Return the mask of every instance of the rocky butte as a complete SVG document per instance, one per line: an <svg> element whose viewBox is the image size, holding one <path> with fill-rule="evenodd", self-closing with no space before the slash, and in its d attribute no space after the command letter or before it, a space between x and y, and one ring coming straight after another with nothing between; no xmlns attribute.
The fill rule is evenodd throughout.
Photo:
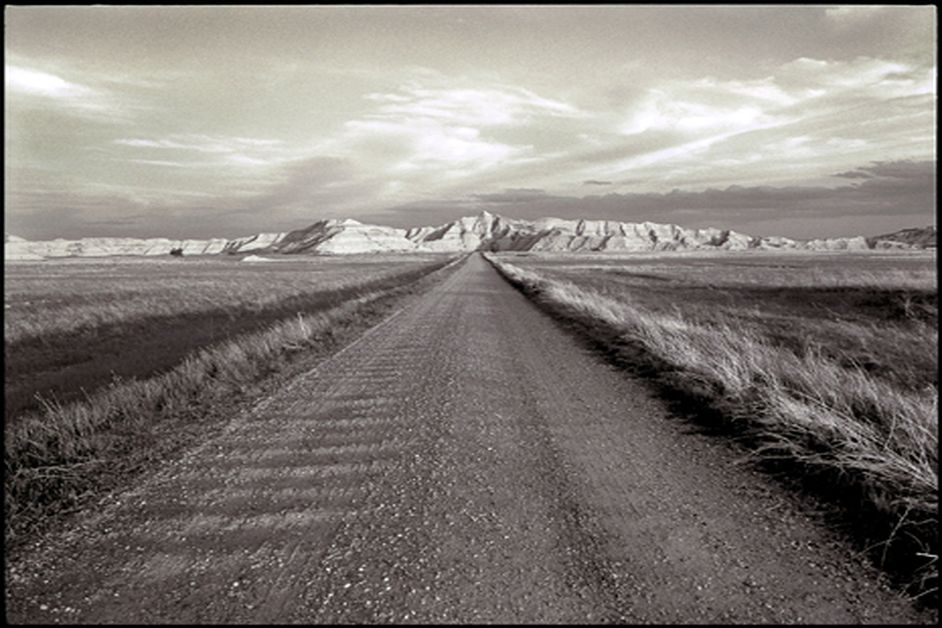
<svg viewBox="0 0 942 628"><path fill-rule="evenodd" d="M935 226L909 229L870 238L859 236L799 241L779 236L761 237L715 228L691 229L672 224L622 222L605 220L574 220L543 218L531 221L507 218L484 211L475 216L463 217L443 225L404 229L362 223L352 219L318 221L306 228L285 232L271 232L233 239L103 238L85 238L78 240L29 241L10 235L5 235L4 260L35 260L64 257L143 256L168 255L171 249L181 249L185 255L242 254L344 254L398 252L466 252L475 250L573 252L602 251L654 251L780 249L811 250L855 250L935 247Z"/></svg>

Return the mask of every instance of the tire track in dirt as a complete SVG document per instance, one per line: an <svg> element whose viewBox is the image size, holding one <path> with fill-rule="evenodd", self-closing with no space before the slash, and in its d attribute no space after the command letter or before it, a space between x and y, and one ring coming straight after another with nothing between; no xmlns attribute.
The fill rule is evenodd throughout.
<svg viewBox="0 0 942 628"><path fill-rule="evenodd" d="M22 622L570 622L920 622L927 618L890 590L876 571L852 556L846 544L802 511L803 506L745 467L730 464L733 452L724 442L690 431L637 383L598 360L501 279L478 255L350 346L230 423L226 430L57 539L49 539L7 572L8 621Z"/></svg>

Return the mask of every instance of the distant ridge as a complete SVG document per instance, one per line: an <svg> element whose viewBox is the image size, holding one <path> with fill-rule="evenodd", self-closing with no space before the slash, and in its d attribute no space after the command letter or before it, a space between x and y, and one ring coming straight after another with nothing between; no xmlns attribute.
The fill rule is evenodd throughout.
<svg viewBox="0 0 942 628"><path fill-rule="evenodd" d="M935 227L908 229L870 238L861 236L818 239L800 241L778 236L758 237L734 231L714 228L690 229L671 224L620 222L616 221L543 218L531 221L507 218L484 211L443 225L405 229L367 224L351 219L322 220L302 229L286 232L269 232L233 239L216 238L207 240L155 238L85 238L78 240L29 241L5 234L4 256L7 260L67 257L142 256L168 255L171 249L182 249L184 255L242 254L250 252L261 254L342 254L396 252L462 252L475 250L576 252L595 251L649 251L783 249L812 250L856 250L896 248L935 248Z"/></svg>
<svg viewBox="0 0 942 628"><path fill-rule="evenodd" d="M927 226L920 228L910 228L901 230L887 234L876 236L867 240L871 242L871 248L936 248L936 226Z"/></svg>

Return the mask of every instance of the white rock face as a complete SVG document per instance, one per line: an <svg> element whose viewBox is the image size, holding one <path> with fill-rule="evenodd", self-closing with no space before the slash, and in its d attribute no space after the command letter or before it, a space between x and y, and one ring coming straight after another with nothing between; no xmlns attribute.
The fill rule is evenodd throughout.
<svg viewBox="0 0 942 628"><path fill-rule="evenodd" d="M864 250L870 248L865 238L861 236L856 237L824 239L815 239L805 242L803 248L811 250Z"/></svg>
<svg viewBox="0 0 942 628"><path fill-rule="evenodd" d="M532 243L530 239L536 232L532 225L523 221L509 220L485 211L476 216L464 217L452 223L436 227L422 227L410 229L406 232L406 237L422 250L431 251L472 251L483 247L501 250L525 250Z"/></svg>
<svg viewBox="0 0 942 628"><path fill-rule="evenodd" d="M43 256L31 250L26 241L22 239L12 240L5 238L4 249L4 261L39 261L45 259Z"/></svg>
<svg viewBox="0 0 942 628"><path fill-rule="evenodd" d="M223 244L221 250L234 253L239 252L244 252L268 248L276 244L282 240L286 234L285 232L271 232L269 233L262 233L252 236L230 240L222 240Z"/></svg>
<svg viewBox="0 0 942 628"><path fill-rule="evenodd" d="M171 250L181 248L184 255L208 255L266 248L283 237L285 233L267 233L230 240L223 238L215 238L206 240L188 239L148 238L85 238L78 240L69 240L59 239L48 241L7 240L4 247L5 259L76 257L137 256L158 256L169 255Z"/></svg>
<svg viewBox="0 0 942 628"><path fill-rule="evenodd" d="M729 230L727 236L727 240L722 244L723 248L730 250L743 250L748 248L752 248L756 238L749 235Z"/></svg>
<svg viewBox="0 0 942 628"><path fill-rule="evenodd" d="M787 249L800 248L800 244L796 241L791 239L779 236L770 236L772 237L761 238L755 248L764 249Z"/></svg>
<svg viewBox="0 0 942 628"><path fill-rule="evenodd" d="M343 254L385 252L399 252L416 250L416 244L406 237L406 230L391 227L363 224L351 219L321 221L307 228L290 232L271 248L279 253L302 253Z"/></svg>
<svg viewBox="0 0 942 628"><path fill-rule="evenodd" d="M577 252L594 251L652 251L778 249L816 250L857 250L893 246L881 240L852 237L798 241L779 236L756 237L730 230L711 228L688 229L672 224L622 222L606 220L573 220L548 217L530 221L505 218L485 211L475 216L464 217L447 224L406 229L364 224L352 219L319 221L305 228L289 232L269 232L233 239L188 240L117 238L85 238L81 240L26 241L7 234L5 238L5 259L37 259L69 256L92 257L114 255L168 255L171 249L182 248L184 255L257 252L268 254L345 254L399 252L463 252L476 250ZM932 227L931 244L935 244L935 233Z"/></svg>

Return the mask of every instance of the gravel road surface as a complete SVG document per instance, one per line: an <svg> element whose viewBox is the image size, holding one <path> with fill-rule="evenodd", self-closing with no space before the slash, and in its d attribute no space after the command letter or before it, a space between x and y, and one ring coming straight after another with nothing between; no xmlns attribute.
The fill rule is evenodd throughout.
<svg viewBox="0 0 942 628"><path fill-rule="evenodd" d="M728 444L674 417L637 382L603 362L506 283L479 255L473 255L455 272L360 339L231 422L222 434L200 445L127 492L116 494L63 533L43 540L7 568L7 621L20 623L197 622L255 623L376 622L840 622L919 623L934 620L888 588L884 580L796 499L742 463Z"/></svg>

